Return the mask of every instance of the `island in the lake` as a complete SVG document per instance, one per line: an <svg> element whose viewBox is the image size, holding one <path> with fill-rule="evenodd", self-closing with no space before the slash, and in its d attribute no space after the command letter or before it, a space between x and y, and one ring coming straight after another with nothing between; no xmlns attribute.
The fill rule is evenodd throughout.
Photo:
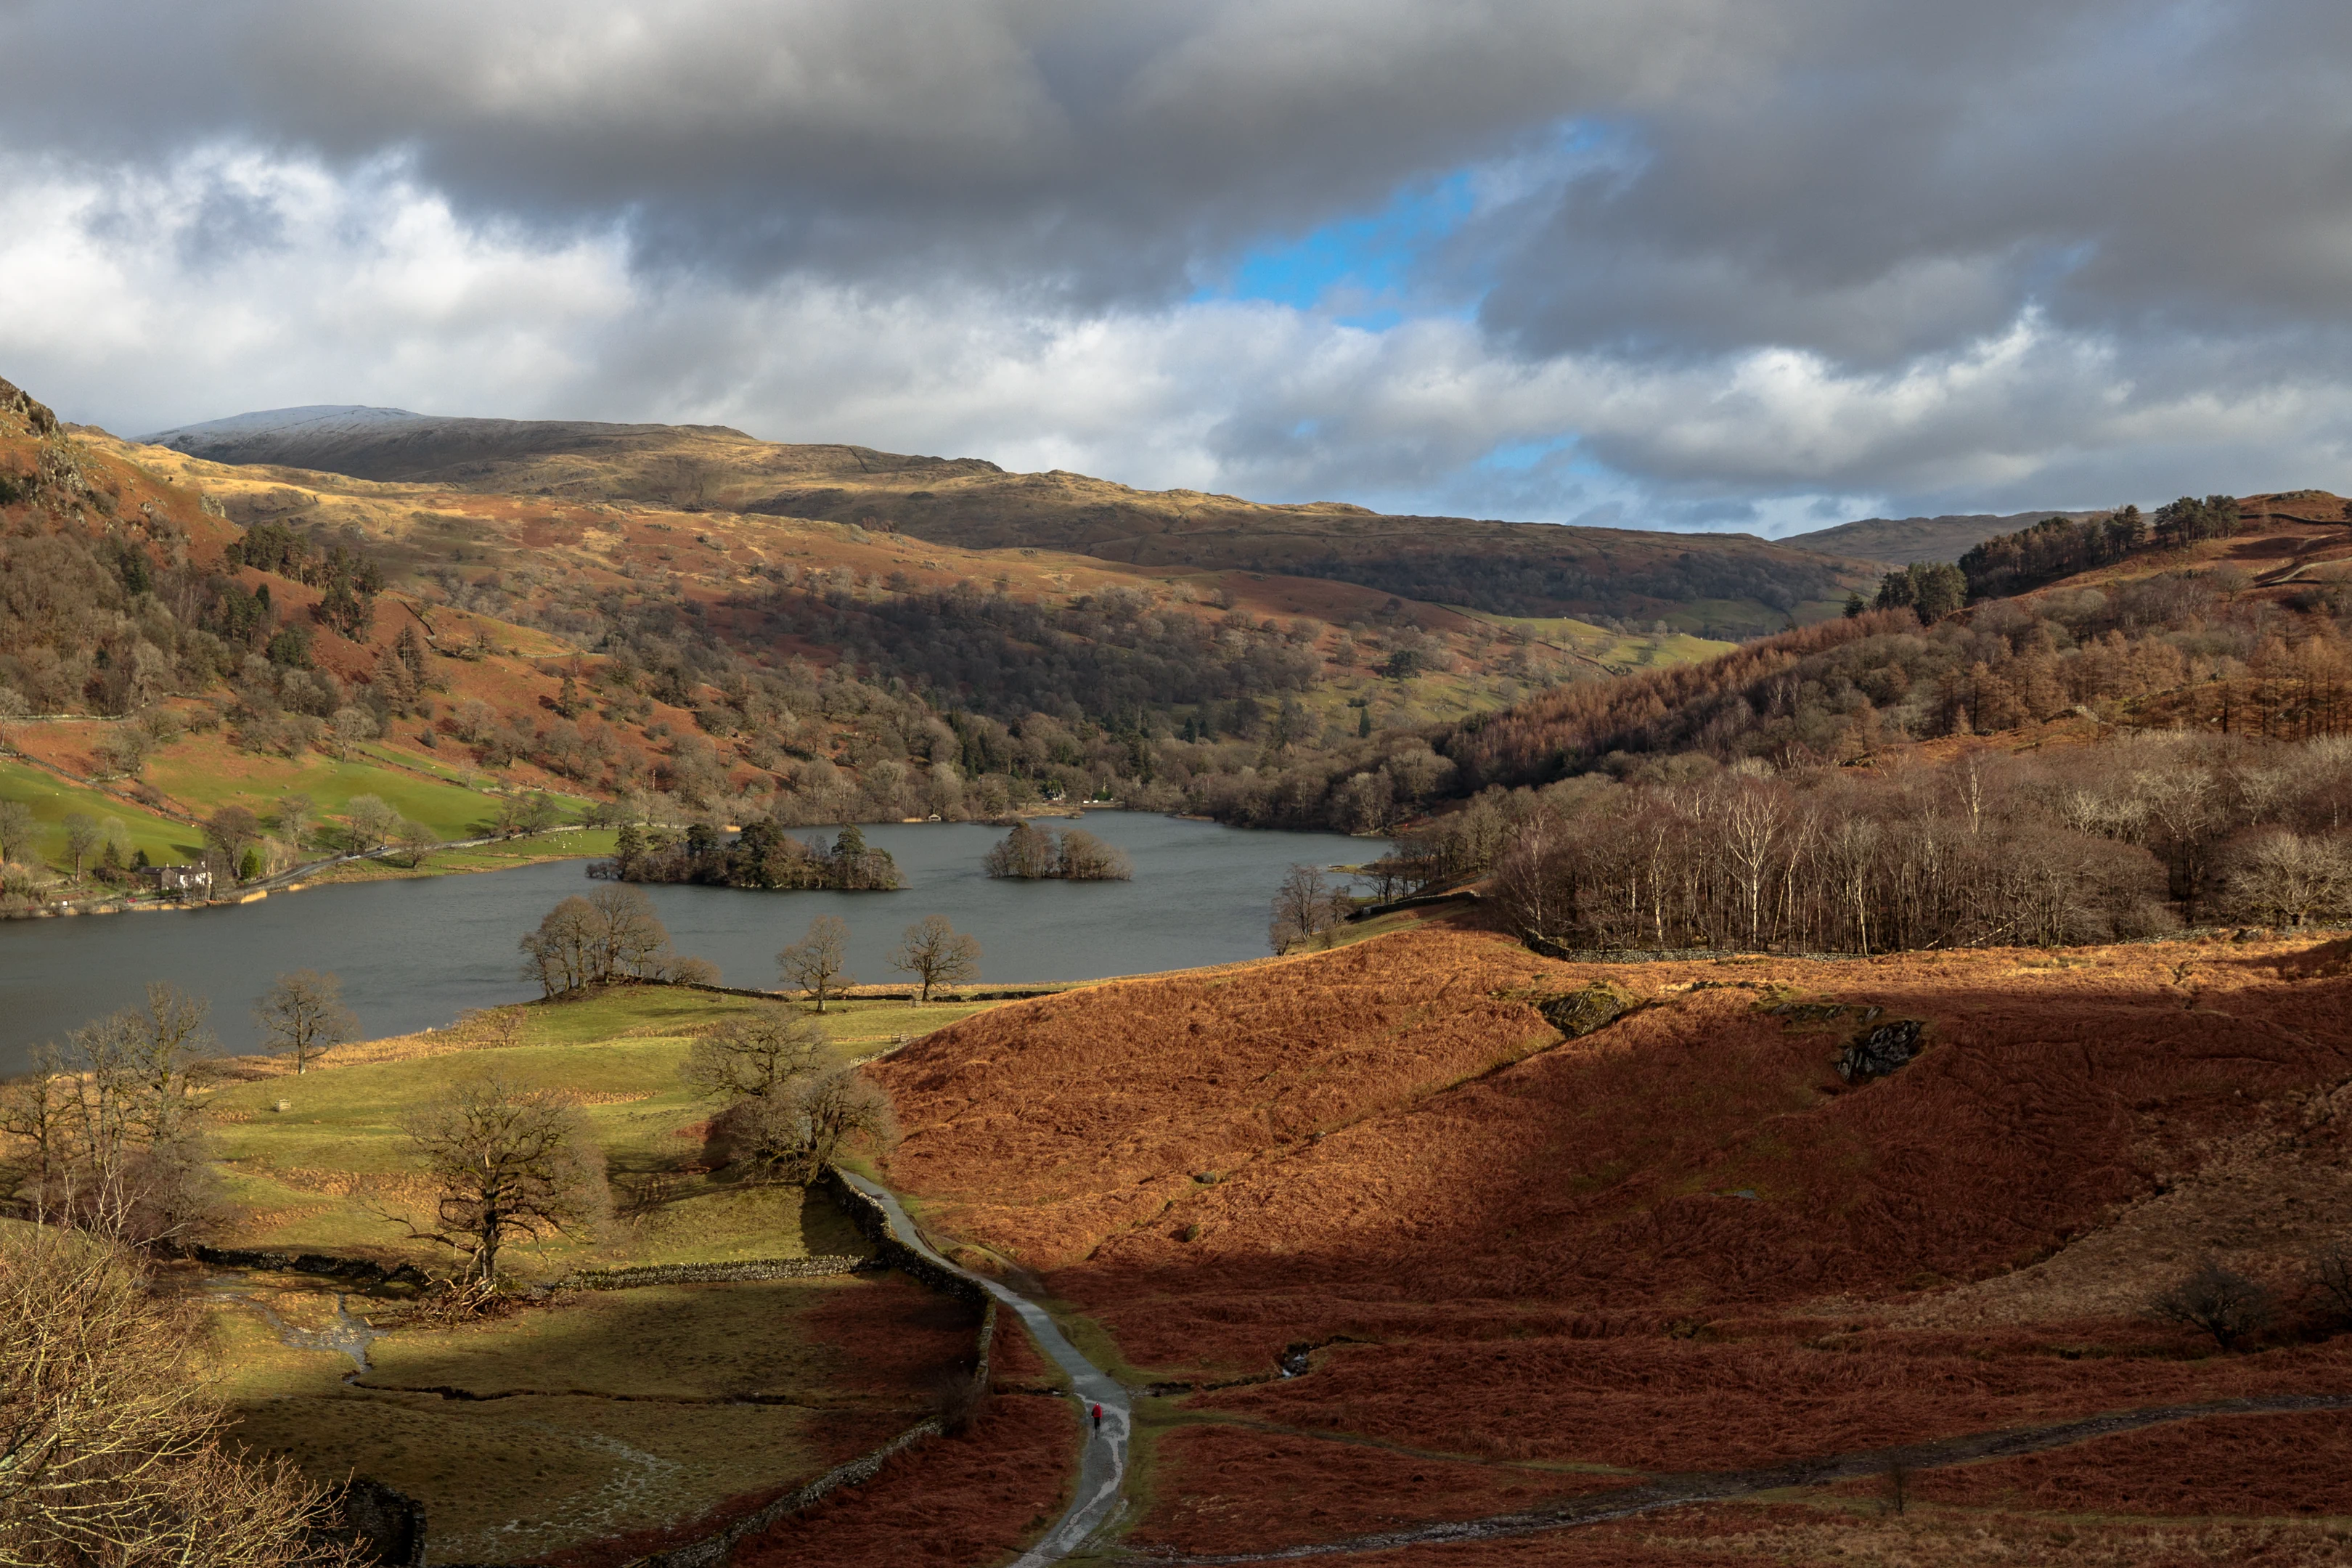
<svg viewBox="0 0 2352 1568"><path fill-rule="evenodd" d="M830 846L789 835L772 822L756 821L745 825L730 843L717 826L695 823L676 839L632 824L620 828L613 858L591 864L590 875L633 882L695 883L765 889L891 890L905 886L895 861L888 851L868 846L858 826L845 826Z"/></svg>
<svg viewBox="0 0 2352 1568"><path fill-rule="evenodd" d="M1016 825L982 862L990 878L1016 879L1130 880L1134 873L1129 855L1083 829L1072 828L1058 832L1024 822Z"/></svg>

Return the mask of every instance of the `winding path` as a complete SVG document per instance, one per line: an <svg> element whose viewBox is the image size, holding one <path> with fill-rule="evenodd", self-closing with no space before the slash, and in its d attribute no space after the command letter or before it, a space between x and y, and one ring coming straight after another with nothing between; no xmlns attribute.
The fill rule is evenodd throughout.
<svg viewBox="0 0 2352 1568"><path fill-rule="evenodd" d="M1012 1568L1038 1568L1060 1561L1116 1516L1121 1506L1131 1426L1131 1405L1127 1388L1085 1358L1042 1307L999 1282L958 1267L928 1244L896 1197L889 1190L845 1171L841 1177L859 1192L877 1201L887 1214L893 1237L940 1268L974 1282L1020 1318L1040 1347L1067 1374L1073 1393L1082 1405L1099 1405L1103 1413L1099 1427L1089 1432L1082 1454L1075 1500L1064 1516Z"/></svg>
<svg viewBox="0 0 2352 1568"><path fill-rule="evenodd" d="M2126 1410L2064 1422L1969 1434L1907 1447L1854 1452L1752 1469L1665 1476L1639 1485L1575 1497L1552 1505L1481 1518L1414 1526L1337 1540L1246 1552L1189 1554L1158 1552L1140 1554L1152 1563L1178 1565L1242 1564L1393 1551L1397 1548L1520 1536L1597 1523L1660 1510L1732 1500L1778 1489L1885 1474L1893 1465L1920 1470L2038 1452L2153 1426L2230 1415L2284 1414L2352 1407L2352 1394L2247 1397Z"/></svg>

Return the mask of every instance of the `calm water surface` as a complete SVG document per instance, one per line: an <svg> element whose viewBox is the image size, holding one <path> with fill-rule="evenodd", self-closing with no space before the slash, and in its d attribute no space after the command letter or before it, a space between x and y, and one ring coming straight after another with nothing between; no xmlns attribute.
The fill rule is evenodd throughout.
<svg viewBox="0 0 2352 1568"><path fill-rule="evenodd" d="M1292 863L1360 863L1379 856L1384 845L1339 836L1251 831L1141 814L1090 812L1084 826L1131 855L1137 874L1129 883L1024 883L987 879L980 862L1003 831L974 824L866 826L867 840L894 855L908 887L894 893L775 892L677 886L646 888L680 951L717 963L726 984L774 986L773 954L820 914L840 915L851 928L851 969L862 983L902 982L886 960L906 925L934 912L982 941L984 981L1084 980L1263 956L1271 896ZM306 967L337 972L366 1037L446 1025L466 1009L532 997L538 989L519 978L517 942L561 897L598 888L573 859L502 872L325 887L248 905L181 912L0 922L0 1072L20 1070L31 1047L97 1016L136 1002L148 980L168 980L213 999L213 1026L233 1050L255 1045L251 1006L280 972Z"/></svg>

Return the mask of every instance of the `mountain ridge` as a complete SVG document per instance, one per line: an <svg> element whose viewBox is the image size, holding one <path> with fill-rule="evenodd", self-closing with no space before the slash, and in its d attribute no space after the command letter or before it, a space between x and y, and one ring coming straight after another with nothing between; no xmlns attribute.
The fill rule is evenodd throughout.
<svg viewBox="0 0 2352 1568"><path fill-rule="evenodd" d="M1187 489L1146 490L1066 470L1013 473L984 458L898 454L854 444L771 444L725 426L462 418L320 405L233 416L158 434L153 443L224 465L298 468L354 478L591 502L636 502L683 510L801 518L872 528L962 549L1048 549L1140 566L1274 573L1345 582L1407 598L1461 604L1489 613L1538 618L1601 616L1734 640L1832 616L1848 590L1873 585L1880 563L1743 534L1688 534L1484 519L1383 514L1347 502L1269 503Z"/></svg>

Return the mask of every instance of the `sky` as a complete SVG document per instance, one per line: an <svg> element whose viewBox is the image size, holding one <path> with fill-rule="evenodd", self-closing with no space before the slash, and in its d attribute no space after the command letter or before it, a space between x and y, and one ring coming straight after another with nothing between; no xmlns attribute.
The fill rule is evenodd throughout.
<svg viewBox="0 0 2352 1568"><path fill-rule="evenodd" d="M446 414L724 423L772 440L842 441L1282 500L1341 500L1392 510L1780 534L1866 515L2069 508L2352 482L2352 16L2341 1L1429 0L0 0L0 372L74 418L133 435L262 407L356 403Z"/></svg>

